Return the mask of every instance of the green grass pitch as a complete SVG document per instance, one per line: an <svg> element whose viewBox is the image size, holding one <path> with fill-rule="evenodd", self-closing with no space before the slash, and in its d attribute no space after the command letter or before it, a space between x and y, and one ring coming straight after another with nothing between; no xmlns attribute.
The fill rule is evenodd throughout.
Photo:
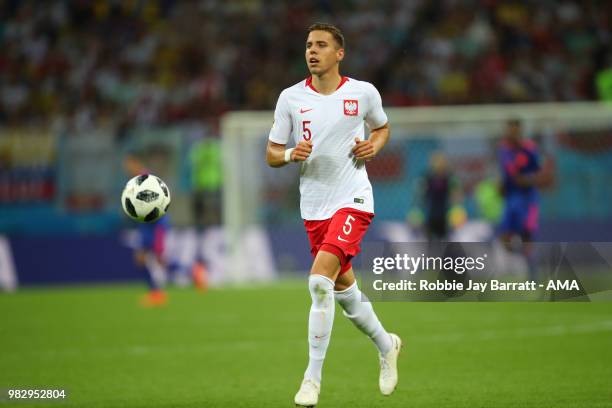
<svg viewBox="0 0 612 408"><path fill-rule="evenodd" d="M310 301L305 282L269 286L212 290L204 296L191 290L171 290L169 305L156 309L142 309L137 302L144 289L138 286L113 286L60 289L30 289L0 297L0 388L67 388L69 395L64 402L0 402L0 406L105 407L293 407L293 397L301 380L307 357L307 314ZM375 307L386 328L401 335L405 344L400 360L400 384L392 397L380 396L377 385L378 365L375 347L336 309L334 329L324 371L320 407L590 407L612 407L612 303L375 303Z"/></svg>

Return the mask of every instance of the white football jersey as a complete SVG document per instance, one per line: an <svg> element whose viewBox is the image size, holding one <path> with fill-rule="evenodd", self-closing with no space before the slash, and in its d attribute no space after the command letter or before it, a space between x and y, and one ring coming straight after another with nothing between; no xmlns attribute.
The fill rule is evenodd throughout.
<svg viewBox="0 0 612 408"><path fill-rule="evenodd" d="M311 155L302 165L300 179L301 215L304 220L322 220L330 218L337 210L348 207L372 213L374 209L372 188L368 178L364 161L354 159L351 149L355 146L355 136L363 140L365 132L364 123L367 123L370 129L380 128L387 123L387 117L383 109L380 94L372 84L343 76L337 91L330 95L323 95L317 92L309 78L284 90L279 97L274 116L274 123L269 135L269 140L275 143L293 146L302 140L311 140L313 147Z"/></svg>

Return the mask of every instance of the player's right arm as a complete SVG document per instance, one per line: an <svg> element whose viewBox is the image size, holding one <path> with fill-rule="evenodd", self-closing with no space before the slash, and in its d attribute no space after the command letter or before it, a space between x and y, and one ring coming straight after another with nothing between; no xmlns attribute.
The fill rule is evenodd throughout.
<svg viewBox="0 0 612 408"><path fill-rule="evenodd" d="M307 159L312 151L312 143L309 141L301 141L293 148L287 150L286 146L289 141L293 128L293 124L290 106L287 99L287 91L285 90L280 95L275 109L274 118L274 122L269 135L269 139L266 151L266 162L272 167L281 167L292 161L303 161Z"/></svg>
<svg viewBox="0 0 612 408"><path fill-rule="evenodd" d="M268 141L266 156L267 163L272 167L281 167L290 162L305 161L310 155L312 151L312 142L308 141L300 141L293 149L286 149L286 144L280 144L270 141Z"/></svg>

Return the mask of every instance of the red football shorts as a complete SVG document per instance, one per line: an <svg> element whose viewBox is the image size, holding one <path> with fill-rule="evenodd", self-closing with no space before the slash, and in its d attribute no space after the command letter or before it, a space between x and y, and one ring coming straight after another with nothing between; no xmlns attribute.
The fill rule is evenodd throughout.
<svg viewBox="0 0 612 408"><path fill-rule="evenodd" d="M344 208L337 211L331 218L325 220L303 221L308 235L311 247L311 253L314 258L321 249L337 256L340 261L340 275L352 268L351 259L361 251L360 244L363 237L375 214L351 208Z"/></svg>

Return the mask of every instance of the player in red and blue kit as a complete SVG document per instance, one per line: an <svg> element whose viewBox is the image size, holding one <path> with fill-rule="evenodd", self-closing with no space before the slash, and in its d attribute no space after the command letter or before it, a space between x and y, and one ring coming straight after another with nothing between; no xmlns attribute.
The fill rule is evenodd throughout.
<svg viewBox="0 0 612 408"><path fill-rule="evenodd" d="M499 228L502 240L509 249L513 249L511 244L516 237L520 238L522 244L521 249L527 260L530 279L536 280L536 272L534 256L531 242L538 229L539 207L539 201L537 187L541 184L542 178L540 159L536 144L532 141L523 138L521 122L515 118L507 122L506 131L499 150L499 158L503 177L502 191L505 203L503 215Z"/></svg>
<svg viewBox="0 0 612 408"><path fill-rule="evenodd" d="M138 241L134 250L134 259L136 264L147 283L149 290L147 294L142 298L141 303L145 306L161 306L167 302L167 296L163 286L167 278L166 273L164 254L164 249L166 237L170 224L168 216L167 215L154 222L150 223L142 223L138 225ZM134 153L130 153L125 158L123 163L125 171L131 178L140 174L148 174L149 172L141 159Z"/></svg>
<svg viewBox="0 0 612 408"><path fill-rule="evenodd" d="M147 295L143 297L142 304L146 306L156 306L165 304L167 300L167 296L163 288L166 279L166 275L164 253L164 245L170 224L167 215L152 223L143 223L138 225L139 243L135 250L135 260L138 267L142 269L142 274L145 278L148 285L149 291Z"/></svg>

